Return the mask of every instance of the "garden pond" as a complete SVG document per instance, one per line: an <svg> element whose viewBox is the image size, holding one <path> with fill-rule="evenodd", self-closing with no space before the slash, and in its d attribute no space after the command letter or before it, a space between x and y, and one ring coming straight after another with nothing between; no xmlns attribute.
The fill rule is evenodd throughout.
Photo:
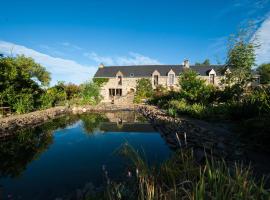
<svg viewBox="0 0 270 200"><path fill-rule="evenodd" d="M120 156L117 151L123 144L128 143L145 156L150 164L159 164L170 156L171 151L162 136L137 112L128 112L96 113L76 115L68 115L54 119L34 128L19 130L12 136L0 141L0 199L17 199L38 200L61 199L72 194L78 195L82 188L101 187L106 181L104 177L104 171L112 179L116 180L127 176L129 169L128 160ZM130 175L136 175L132 171Z"/></svg>

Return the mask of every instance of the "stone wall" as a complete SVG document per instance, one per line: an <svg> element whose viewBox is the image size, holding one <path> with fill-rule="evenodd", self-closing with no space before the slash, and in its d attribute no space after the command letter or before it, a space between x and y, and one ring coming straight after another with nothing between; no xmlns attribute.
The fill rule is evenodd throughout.
<svg viewBox="0 0 270 200"><path fill-rule="evenodd" d="M136 109L134 105L120 105L104 104L100 104L96 106L77 106L69 108L60 106L44 110L38 111L33 112L21 115L16 115L4 118L0 118L0 138L11 134L15 131L19 129L24 128L36 126L41 124L51 119L53 119L62 115L67 114L77 114L89 112L115 111L124 110L134 110Z"/></svg>
<svg viewBox="0 0 270 200"><path fill-rule="evenodd" d="M26 114L20 115L16 115L0 119L0 136L6 134L10 134L10 132L15 130L29 126L33 126L37 125L61 115L65 114L69 112L69 109L59 106L61 107L56 107L40 111L37 111Z"/></svg>
<svg viewBox="0 0 270 200"><path fill-rule="evenodd" d="M184 119L171 117L161 110L156 107L146 105L142 105L137 108L140 113L147 118L154 127L156 129L161 133L163 137L172 149L183 148L188 148L192 147L194 151L195 156L200 160L206 153L211 153L213 156L222 157L226 159L233 159L233 151L235 150L231 142L230 134L226 132L222 134L222 130L216 130L208 126L202 125L191 119Z"/></svg>
<svg viewBox="0 0 270 200"><path fill-rule="evenodd" d="M117 77L109 78L108 82L103 86L101 90L101 95L105 98L103 98L102 102L107 102L107 103L111 102L111 100L109 96L109 90L110 88L115 89L122 89L122 96L126 96L131 90L136 90L137 80L141 79L142 78L148 78L151 82L153 87L155 89L153 76L151 77L123 77L122 80L122 85L118 85L118 81ZM169 87L168 76L160 76L158 72L154 73L159 75L159 81L158 79L159 84L165 87ZM174 85L172 86L176 89L179 89L178 82L178 77L180 76L175 76ZM219 86L221 78L223 77L219 76L215 76L215 86ZM209 76L198 76L202 79L205 80L208 85L209 83Z"/></svg>

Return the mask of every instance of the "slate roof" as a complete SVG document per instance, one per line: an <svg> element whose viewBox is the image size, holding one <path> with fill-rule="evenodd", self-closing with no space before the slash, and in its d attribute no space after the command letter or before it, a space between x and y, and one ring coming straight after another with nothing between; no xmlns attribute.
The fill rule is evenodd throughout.
<svg viewBox="0 0 270 200"><path fill-rule="evenodd" d="M132 66L104 66L103 68L99 68L95 74L94 77L115 77L118 71L119 72L120 71L123 75L125 77L130 77L132 73L134 77L148 77L152 76L152 74L156 69L160 74L162 76L167 76L168 72L172 69L177 75L183 72L183 65L134 65ZM226 66L222 65L211 65L209 66L190 66L190 69L194 70L199 74L203 76L205 76L213 69L215 70L217 75L221 75L222 74L222 70Z"/></svg>

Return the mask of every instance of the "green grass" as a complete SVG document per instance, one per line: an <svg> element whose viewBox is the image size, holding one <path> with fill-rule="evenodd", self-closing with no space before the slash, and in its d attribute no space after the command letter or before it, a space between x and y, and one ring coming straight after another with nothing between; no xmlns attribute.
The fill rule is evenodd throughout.
<svg viewBox="0 0 270 200"><path fill-rule="evenodd" d="M181 199L194 200L206 200L210 199L221 200L264 199L270 199L270 193L265 188L263 179L256 181L253 177L250 168L236 163L232 166L228 166L223 160L214 160L210 155L202 166L195 162L192 150L184 150L176 152L171 158L163 163L159 166L148 166L147 162L143 159L135 149L128 145L124 145L120 150L120 154L130 159L133 167L130 169L131 177L126 177L124 181L118 183L110 180L107 177L107 189L105 193L105 199L118 200L126 199L147 200L177 200Z"/></svg>

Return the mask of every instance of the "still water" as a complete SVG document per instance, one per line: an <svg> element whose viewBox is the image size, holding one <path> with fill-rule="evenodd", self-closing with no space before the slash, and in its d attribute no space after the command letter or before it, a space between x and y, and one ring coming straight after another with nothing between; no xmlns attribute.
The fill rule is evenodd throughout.
<svg viewBox="0 0 270 200"><path fill-rule="evenodd" d="M157 164L168 158L171 152L159 133L154 130L141 116L133 112L116 112L114 113L75 115L65 116L51 121L33 129L22 130L17 133L11 138L0 141L0 199L25 199L29 200L50 199L60 199L86 186L93 185L97 187L104 185L104 170L101 169L105 167L111 179L117 180L125 177L129 169L128 160L120 156L117 152L123 143L128 143L145 156L150 164Z"/></svg>

